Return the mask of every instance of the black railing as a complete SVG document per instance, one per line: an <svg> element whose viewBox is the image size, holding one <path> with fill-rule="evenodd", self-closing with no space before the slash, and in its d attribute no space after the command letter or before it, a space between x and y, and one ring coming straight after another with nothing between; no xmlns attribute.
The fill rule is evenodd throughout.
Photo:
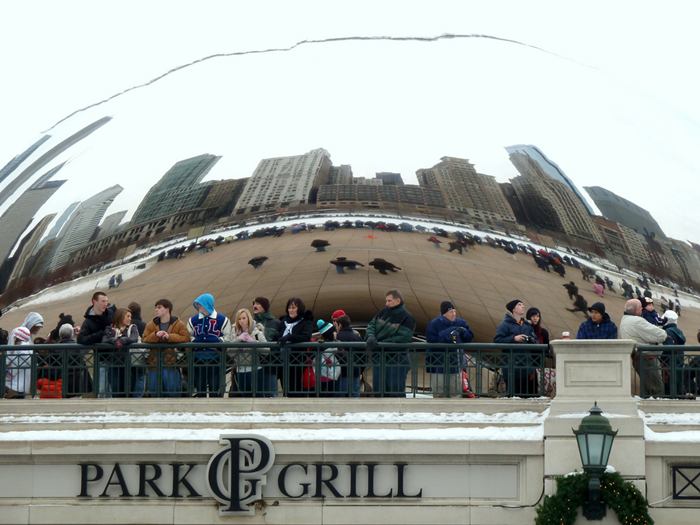
<svg viewBox="0 0 700 525"><path fill-rule="evenodd" d="M641 397L695 398L700 392L700 345L689 345L685 346L671 345L638 345L633 355L633 366L639 377L639 392Z"/></svg>
<svg viewBox="0 0 700 525"><path fill-rule="evenodd" d="M273 397L279 395L291 397L410 397L539 396L548 394L548 382L553 370L546 345L498 344L381 344L370 352L364 342L350 343L327 342L323 343L303 343L281 346L277 343L219 343L135 344L120 350L111 345L84 346L76 344L0 346L0 376L5 377L5 397L156 397Z"/></svg>
<svg viewBox="0 0 700 525"><path fill-rule="evenodd" d="M697 464L693 465L674 465L671 467L672 479L672 497L676 500L700 500L700 465Z"/></svg>

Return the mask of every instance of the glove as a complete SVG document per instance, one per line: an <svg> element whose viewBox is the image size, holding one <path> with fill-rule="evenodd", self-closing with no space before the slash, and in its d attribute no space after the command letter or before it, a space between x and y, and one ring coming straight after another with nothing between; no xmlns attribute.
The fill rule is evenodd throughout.
<svg viewBox="0 0 700 525"><path fill-rule="evenodd" d="M366 343L366 347L368 351L372 351L376 349L377 347L377 341L376 337L372 336L371 336L367 338Z"/></svg>

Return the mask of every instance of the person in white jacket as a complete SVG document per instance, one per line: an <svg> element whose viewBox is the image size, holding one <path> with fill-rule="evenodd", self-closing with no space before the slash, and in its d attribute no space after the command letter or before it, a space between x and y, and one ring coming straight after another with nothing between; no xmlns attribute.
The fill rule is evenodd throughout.
<svg viewBox="0 0 700 525"><path fill-rule="evenodd" d="M19 398L30 397L31 393L31 378L32 374L31 363L33 351L30 349L18 349L6 351L6 366L5 389L4 397L9 398ZM31 345L32 343L30 330L23 325L12 330L8 341L11 345L18 346Z"/></svg>
<svg viewBox="0 0 700 525"><path fill-rule="evenodd" d="M630 339L640 344L662 344L668 335L662 328L653 325L641 317L642 309L641 302L637 299L630 299L625 304L624 314L619 327L619 339ZM643 359L643 366L640 367L641 361L640 356L635 352L633 363L642 380L644 391L639 393L644 397L662 395L664 390L658 358L662 351L655 353L645 353Z"/></svg>

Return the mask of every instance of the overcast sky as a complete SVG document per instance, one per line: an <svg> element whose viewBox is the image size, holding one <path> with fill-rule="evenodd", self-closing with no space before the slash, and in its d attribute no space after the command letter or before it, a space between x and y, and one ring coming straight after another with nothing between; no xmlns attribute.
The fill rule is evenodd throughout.
<svg viewBox="0 0 700 525"><path fill-rule="evenodd" d="M700 9L696 2L436 1L248 1L43 1L0 2L0 57L4 83L0 100L0 166L4 164L68 114L158 76L172 68L212 54L290 46L302 40L355 36L432 37L446 33L487 35L518 41L533 47L486 38L453 39L431 42L348 41L301 46L290 52L224 57L202 62L66 120L49 132L58 140L107 114L114 120L49 165L70 161L57 177L70 179L40 212L48 213L118 182L126 188L108 212L135 207L151 185L177 160L207 152L224 156L207 179L248 177L262 157L300 154L319 146L328 149L334 164L351 164L355 175L373 177L376 171L400 171L406 182L415 182L415 170L435 165L443 155L469 158L480 171L504 181L517 175L503 147L516 143L535 144L579 186L601 185L648 209L670 237L700 241L700 217L697 211L700 125L700 74L697 67Z"/></svg>

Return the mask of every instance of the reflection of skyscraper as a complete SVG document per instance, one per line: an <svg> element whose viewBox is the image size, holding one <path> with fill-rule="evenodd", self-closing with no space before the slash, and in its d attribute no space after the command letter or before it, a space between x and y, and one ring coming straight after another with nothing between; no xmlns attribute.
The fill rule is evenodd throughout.
<svg viewBox="0 0 700 525"><path fill-rule="evenodd" d="M592 187L584 187L604 216L609 219L624 225L643 235L650 234L666 238L661 228L648 211L633 203L604 188L597 186Z"/></svg>
<svg viewBox="0 0 700 525"><path fill-rule="evenodd" d="M71 253L81 247L89 241L107 209L119 193L124 189L120 185L115 185L82 202L70 218L64 229L65 233L59 238L55 252L49 266L49 271L53 271L63 266L68 260Z"/></svg>
<svg viewBox="0 0 700 525"><path fill-rule="evenodd" d="M46 236L39 242L37 249L40 248L49 241L55 239L60 233L63 227L66 223L69 218L75 210L79 205L81 201L76 201L68 206L62 213Z"/></svg>
<svg viewBox="0 0 700 525"><path fill-rule="evenodd" d="M382 184L385 186L392 185L404 185L402 178L400 173L388 172L379 172L374 176L378 179L382 180Z"/></svg>
<svg viewBox="0 0 700 525"><path fill-rule="evenodd" d="M264 159L260 161L239 199L235 209L235 214L286 208L315 202L315 194L319 186L327 183L331 166L330 155L326 150L319 148L302 155Z"/></svg>
<svg viewBox="0 0 700 525"><path fill-rule="evenodd" d="M53 176L64 166L61 164L43 175L14 202L7 209L0 219L0 263L8 257L13 247L19 239L21 235L30 224L35 214L62 185L65 180L53 181L48 180Z"/></svg>
<svg viewBox="0 0 700 525"><path fill-rule="evenodd" d="M104 125L111 120L111 117L103 117L80 130L50 149L19 174L4 188L0 192L0 207L26 182L36 173L59 155L72 146L85 138Z"/></svg>
<svg viewBox="0 0 700 525"><path fill-rule="evenodd" d="M221 157L209 154L203 154L198 156L180 161L173 165L149 191L144 198L133 216L131 224L140 224L156 218L169 215L178 212L197 208L206 195L207 187L200 182Z"/></svg>
<svg viewBox="0 0 700 525"><path fill-rule="evenodd" d="M44 135L38 140L23 152L16 156L5 165L0 171L0 184L39 147L43 143L50 138L50 135Z"/></svg>
<svg viewBox="0 0 700 525"><path fill-rule="evenodd" d="M540 164L527 154L517 151L510 154L510 159L517 169L521 176L511 179L512 186L530 222L540 227L563 233L600 244L604 243L602 235L593 221L587 209L571 188L564 183L545 174Z"/></svg>
<svg viewBox="0 0 700 525"><path fill-rule="evenodd" d="M106 217L99 227L99 231L97 233L97 238L102 238L112 234L116 231L127 212L127 210L121 210L123 211L116 212Z"/></svg>
<svg viewBox="0 0 700 525"><path fill-rule="evenodd" d="M11 288L14 284L22 275L27 276L36 259L32 256L37 245L41 237L50 223L55 218L55 214L51 214L42 218L26 236L20 240L12 257L7 259L0 273L0 294L6 289ZM34 277L40 277L42 274L35 274Z"/></svg>
<svg viewBox="0 0 700 525"><path fill-rule="evenodd" d="M494 177L477 173L473 165L466 159L451 157L441 157L441 162L428 169L419 169L416 173L420 186L441 190L448 208L467 214L471 220L480 223L515 223L515 217L512 210Z"/></svg>
<svg viewBox="0 0 700 525"><path fill-rule="evenodd" d="M575 185L564 173L558 165L546 157L536 146L520 144L506 147L508 154L519 153L528 157L537 167L540 173L554 180L561 182L571 190L585 208L589 215L595 214L592 209L584 197Z"/></svg>

